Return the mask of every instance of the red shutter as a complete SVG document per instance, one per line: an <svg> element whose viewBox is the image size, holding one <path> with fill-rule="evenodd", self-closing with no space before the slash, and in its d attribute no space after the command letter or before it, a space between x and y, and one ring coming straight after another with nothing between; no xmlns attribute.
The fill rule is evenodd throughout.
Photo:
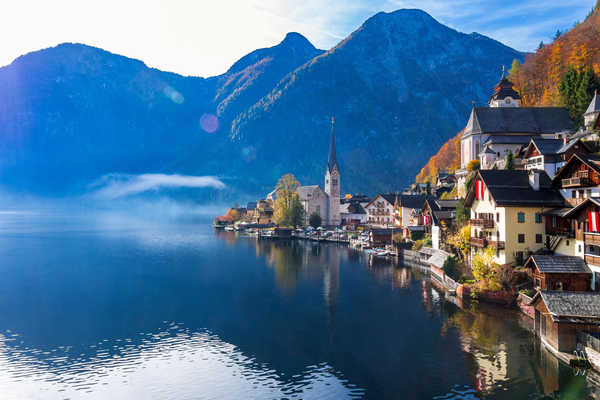
<svg viewBox="0 0 600 400"><path fill-rule="evenodd" d="M485 199L484 198L484 188L483 181L481 180L477 180L476 183L476 199L481 200Z"/></svg>

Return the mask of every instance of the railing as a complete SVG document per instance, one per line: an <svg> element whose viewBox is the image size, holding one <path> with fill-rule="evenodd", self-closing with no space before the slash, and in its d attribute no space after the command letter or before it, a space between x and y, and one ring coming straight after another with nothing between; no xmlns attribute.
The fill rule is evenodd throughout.
<svg viewBox="0 0 600 400"><path fill-rule="evenodd" d="M549 228L547 231L548 236L549 235L556 236L563 236L567 238L575 238L575 232L570 229L553 228Z"/></svg>
<svg viewBox="0 0 600 400"><path fill-rule="evenodd" d="M478 247L484 248L490 246L498 249L501 250L505 249L505 242L503 241L492 241L485 238L479 238L471 237L470 240L471 245Z"/></svg>
<svg viewBox="0 0 600 400"><path fill-rule="evenodd" d="M494 220L492 219L483 219L479 218L477 219L471 219L470 221L470 225L484 228L493 228L494 226Z"/></svg>
<svg viewBox="0 0 600 400"><path fill-rule="evenodd" d="M561 179L562 187L588 186L592 185L591 184L591 180L587 177L577 177L573 178Z"/></svg>
<svg viewBox="0 0 600 400"><path fill-rule="evenodd" d="M595 232L585 232L584 235L584 240L586 245L593 245L600 246L600 234Z"/></svg>

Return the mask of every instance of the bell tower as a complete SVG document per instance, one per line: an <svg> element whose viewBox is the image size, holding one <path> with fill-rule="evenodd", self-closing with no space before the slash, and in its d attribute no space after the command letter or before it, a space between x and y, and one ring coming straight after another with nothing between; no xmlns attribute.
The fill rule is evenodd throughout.
<svg viewBox="0 0 600 400"><path fill-rule="evenodd" d="M335 121L332 116L331 123L331 139L327 167L325 175L325 192L328 196L328 202L327 225L338 225L341 223L340 210L340 174L336 156L335 133L334 124L335 126Z"/></svg>

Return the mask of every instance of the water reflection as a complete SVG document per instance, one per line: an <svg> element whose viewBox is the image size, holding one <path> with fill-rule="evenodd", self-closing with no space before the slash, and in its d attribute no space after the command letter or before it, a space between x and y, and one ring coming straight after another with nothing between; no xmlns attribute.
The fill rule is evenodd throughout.
<svg viewBox="0 0 600 400"><path fill-rule="evenodd" d="M537 398L551 397L580 398L598 395L589 378L579 376L538 346L529 329L530 321L512 311L460 302L432 286L426 271L371 257L346 247L323 243L262 241L228 232L215 232L196 224L160 226L144 224L139 228L99 229L97 224L68 223L69 229L58 228L54 218L49 226L31 222L31 231L14 233L6 222L0 233L0 389L3 398L290 398Z"/></svg>

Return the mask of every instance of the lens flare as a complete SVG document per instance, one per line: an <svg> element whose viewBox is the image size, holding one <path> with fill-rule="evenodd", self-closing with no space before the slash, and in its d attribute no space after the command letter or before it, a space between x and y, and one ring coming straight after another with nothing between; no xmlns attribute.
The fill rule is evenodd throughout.
<svg viewBox="0 0 600 400"><path fill-rule="evenodd" d="M249 146L242 149L242 157L246 162L250 162L256 159L256 151L254 147L253 146Z"/></svg>
<svg viewBox="0 0 600 400"><path fill-rule="evenodd" d="M163 94L168 98L177 104L182 104L184 101L184 96L173 88L169 86L166 86L163 90Z"/></svg>
<svg viewBox="0 0 600 400"><path fill-rule="evenodd" d="M199 122L200 126L205 132L209 133L213 133L217 131L219 127L219 122L218 117L212 114L203 114L201 117Z"/></svg>

